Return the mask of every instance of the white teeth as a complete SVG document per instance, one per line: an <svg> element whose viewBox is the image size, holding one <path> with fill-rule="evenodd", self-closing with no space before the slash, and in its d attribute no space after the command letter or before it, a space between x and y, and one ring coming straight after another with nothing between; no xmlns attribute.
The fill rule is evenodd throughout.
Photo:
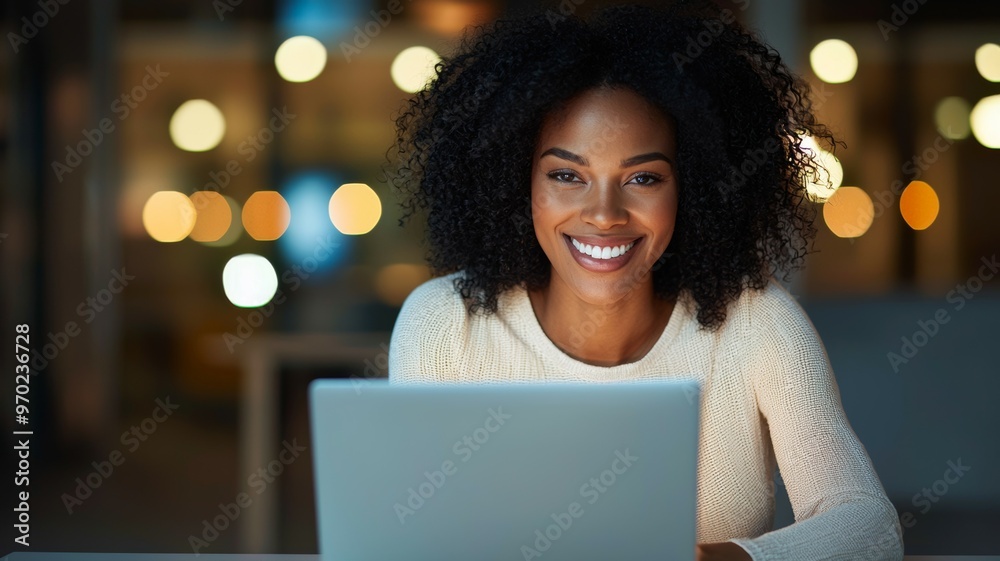
<svg viewBox="0 0 1000 561"><path fill-rule="evenodd" d="M596 259L609 259L618 257L627 252L633 247L635 242L623 245L611 247L592 246L587 244L584 244L571 237L572 244L582 253Z"/></svg>

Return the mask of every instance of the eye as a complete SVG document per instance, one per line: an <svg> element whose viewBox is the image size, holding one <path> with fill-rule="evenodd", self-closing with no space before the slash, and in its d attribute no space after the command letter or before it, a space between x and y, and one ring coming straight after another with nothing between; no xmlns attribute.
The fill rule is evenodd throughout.
<svg viewBox="0 0 1000 561"><path fill-rule="evenodd" d="M633 182L640 185L651 185L663 180L660 176L654 174L648 173L640 173L633 177L630 182Z"/></svg>
<svg viewBox="0 0 1000 561"><path fill-rule="evenodd" d="M561 170L563 171L554 171L547 174L548 177L556 181L560 182L569 183L579 180L575 173L567 171Z"/></svg>

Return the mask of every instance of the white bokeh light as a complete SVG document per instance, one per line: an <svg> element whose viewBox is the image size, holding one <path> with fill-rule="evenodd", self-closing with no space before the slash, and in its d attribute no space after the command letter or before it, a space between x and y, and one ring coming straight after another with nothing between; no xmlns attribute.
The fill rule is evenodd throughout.
<svg viewBox="0 0 1000 561"><path fill-rule="evenodd" d="M858 60L856 52L850 44L840 39L829 39L821 42L814 47L810 54L810 62L815 75L827 83L842 83L850 81L855 75L858 68Z"/></svg>
<svg viewBox="0 0 1000 561"><path fill-rule="evenodd" d="M970 117L972 132L976 139L984 146L995 149L1000 148L1000 95L993 95L982 99L976 104L971 113Z"/></svg>
<svg viewBox="0 0 1000 561"><path fill-rule="evenodd" d="M209 101L202 99L195 99L184 102L174 113L170 121L169 128L170 135L175 145L184 150L194 152L203 152L216 147L221 141L225 132L225 118L219 109Z"/></svg>
<svg viewBox="0 0 1000 561"><path fill-rule="evenodd" d="M807 194L810 199L816 202L826 202L842 184L844 176L843 168L839 160L831 153L823 149L817 145L814 138L810 136L803 136L800 149L812 155L814 165L819 168L813 173L808 173L805 180Z"/></svg>
<svg viewBox="0 0 1000 561"><path fill-rule="evenodd" d="M254 254L241 254L230 259L224 267L223 276L223 285L226 296L235 306L246 308L260 307L266 305L275 295L278 285L278 279L274 267L265 257Z"/></svg>
<svg viewBox="0 0 1000 561"><path fill-rule="evenodd" d="M978 48L975 54L975 62L977 69L982 77L991 82L1000 82L1000 45L989 43L983 45Z"/></svg>
<svg viewBox="0 0 1000 561"><path fill-rule="evenodd" d="M324 69L327 61L327 52L325 47L320 41L313 37L303 35L289 38L280 45L275 54L275 65L278 73L285 80L298 83L310 81L317 77Z"/></svg>
<svg viewBox="0 0 1000 561"><path fill-rule="evenodd" d="M414 93L423 89L435 76L435 65L441 60L439 55L431 49L423 46L414 46L403 50L396 57L391 66L391 76L395 84L405 92Z"/></svg>

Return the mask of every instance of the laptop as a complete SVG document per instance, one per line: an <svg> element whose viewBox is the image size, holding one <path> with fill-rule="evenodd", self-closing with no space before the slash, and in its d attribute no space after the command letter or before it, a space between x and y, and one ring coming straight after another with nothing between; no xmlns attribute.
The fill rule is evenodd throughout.
<svg viewBox="0 0 1000 561"><path fill-rule="evenodd" d="M697 380L589 384L579 383L390 385L385 380L321 380L310 384L310 409L320 554L323 561L473 561L658 560L694 560L695 551L695 512L699 390Z"/></svg>

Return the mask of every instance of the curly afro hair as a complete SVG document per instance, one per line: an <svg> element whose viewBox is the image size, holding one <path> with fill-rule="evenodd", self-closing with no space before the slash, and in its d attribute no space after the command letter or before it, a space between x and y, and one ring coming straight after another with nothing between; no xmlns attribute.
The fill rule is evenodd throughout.
<svg viewBox="0 0 1000 561"><path fill-rule="evenodd" d="M697 318L702 328L717 329L725 320L728 306L747 288L762 289L771 276L800 268L810 248L815 210L805 195L804 179L819 170L809 152L801 149L802 136L810 135L831 145L835 142L827 128L814 119L807 85L783 65L778 54L734 21L733 13L707 2L681 2L667 9L620 5L603 9L588 19L561 16L552 11L522 18L501 20L467 35L457 53L438 64L436 80L408 101L396 120L395 167L389 174L404 207L400 225L420 210L426 212L430 267L436 276L463 270L454 286L470 304L470 312L496 312L499 293L518 285L534 290L548 284L552 266L537 241L531 221L531 168L535 142L545 116L579 93L595 87L628 87L676 120L678 207L674 236L652 273L655 295L667 299L688 290L697 305Z"/></svg>

